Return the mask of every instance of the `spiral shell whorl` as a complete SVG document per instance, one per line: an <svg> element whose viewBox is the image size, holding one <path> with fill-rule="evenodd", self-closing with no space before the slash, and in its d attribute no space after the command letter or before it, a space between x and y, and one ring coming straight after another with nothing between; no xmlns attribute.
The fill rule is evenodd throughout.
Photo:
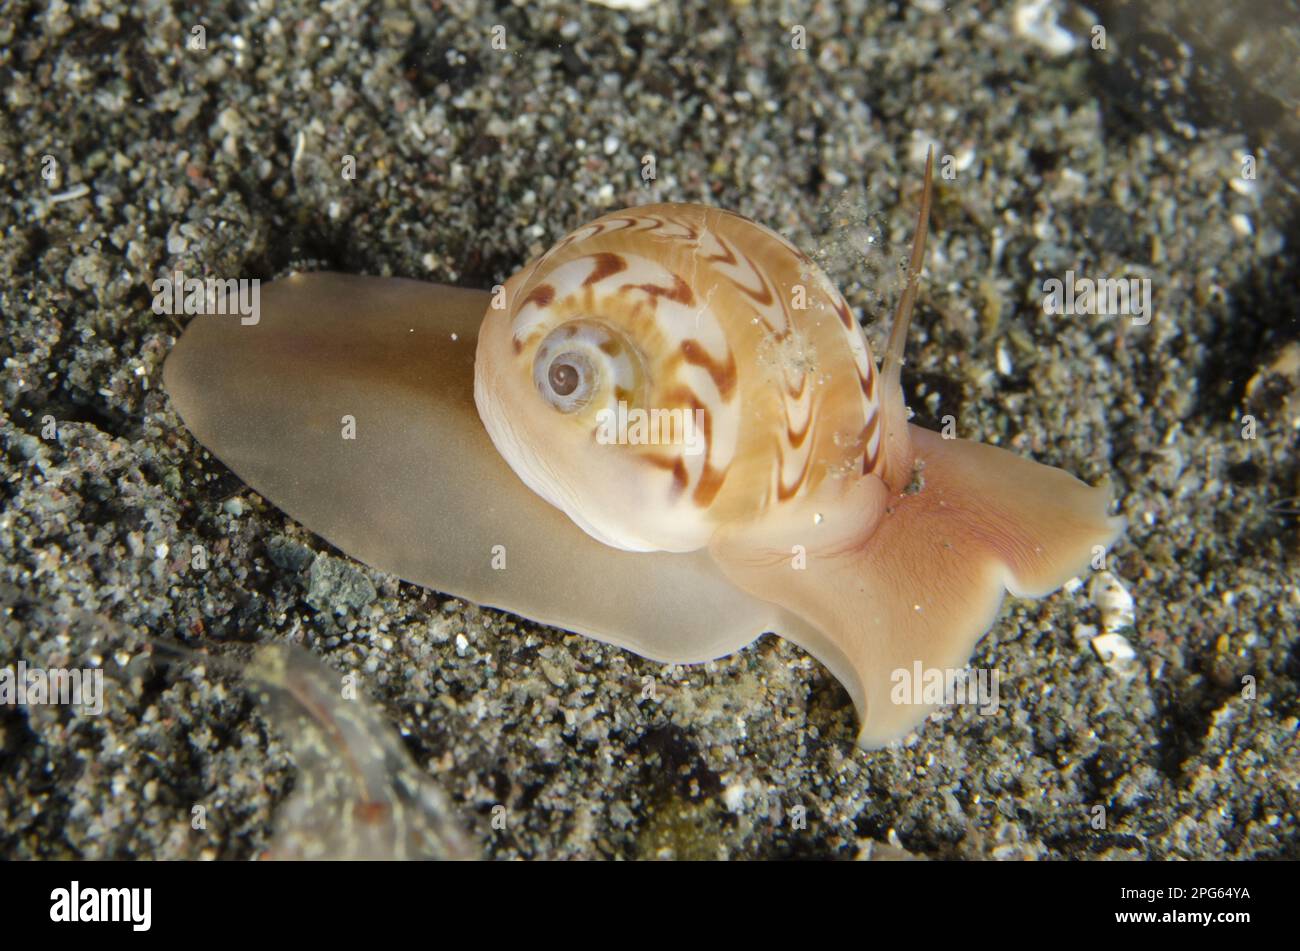
<svg viewBox="0 0 1300 951"><path fill-rule="evenodd" d="M681 412L702 423L695 447L681 441L603 445L591 412L540 414L519 404L524 395L482 394L479 407L494 439L523 479L599 538L620 547L685 550L705 544L720 520L752 517L814 489L824 478L869 470L879 446L873 365L861 331L843 299L812 261L778 235L736 214L696 205L652 205L608 215L573 232L506 283L506 310L487 314L479 361L514 363L509 377L539 373L537 353L567 324L596 325L630 350L635 373L605 360L600 371L622 382L602 381L601 409L623 402L629 410ZM540 446L565 431L579 454L578 425L596 476L620 481L619 495L572 484L539 488L545 480L574 483L585 479L582 468ZM483 412L483 401L498 401L495 412Z"/></svg>

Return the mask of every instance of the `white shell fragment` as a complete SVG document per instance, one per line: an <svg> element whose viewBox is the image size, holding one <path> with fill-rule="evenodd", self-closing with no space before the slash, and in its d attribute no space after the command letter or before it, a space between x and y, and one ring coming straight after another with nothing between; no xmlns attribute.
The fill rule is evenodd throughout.
<svg viewBox="0 0 1300 951"><path fill-rule="evenodd" d="M1059 9L1053 0L1023 0L1012 12L1012 21L1015 34L1020 38L1030 42L1052 57L1062 57L1074 51L1080 44L1072 33L1058 23Z"/></svg>
<svg viewBox="0 0 1300 951"><path fill-rule="evenodd" d="M1094 575L1089 588L1089 598L1100 612L1103 630L1108 633L1113 633L1123 629L1133 627L1135 622L1135 610L1133 598L1117 577L1108 571L1101 571Z"/></svg>
<svg viewBox="0 0 1300 951"><path fill-rule="evenodd" d="M639 11L647 9L655 5L659 0L587 0L589 2L615 10Z"/></svg>
<svg viewBox="0 0 1300 951"><path fill-rule="evenodd" d="M1124 676L1130 676L1138 670L1139 666L1136 652L1128 640L1121 635L1109 632L1091 639L1090 645L1104 665L1113 671Z"/></svg>
<svg viewBox="0 0 1300 951"><path fill-rule="evenodd" d="M1117 631L1133 628L1135 620L1134 601L1120 580L1108 570L1094 574L1089 587L1089 596L1101 615L1101 634L1091 625L1080 625L1073 631L1077 643L1086 640L1101 662L1114 673L1126 678L1134 676L1140 668L1137 653L1128 639Z"/></svg>

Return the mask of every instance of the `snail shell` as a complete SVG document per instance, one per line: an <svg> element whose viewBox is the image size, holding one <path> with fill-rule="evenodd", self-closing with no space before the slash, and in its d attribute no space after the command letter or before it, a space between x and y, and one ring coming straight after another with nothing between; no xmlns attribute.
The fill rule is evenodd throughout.
<svg viewBox="0 0 1300 951"><path fill-rule="evenodd" d="M495 445L528 486L605 544L629 550L687 551L707 545L719 525L761 517L766 510L815 493L823 480L874 471L881 438L875 370L861 329L843 298L813 261L776 233L737 214L699 205L659 204L609 214L575 231L505 284L503 308L489 308L479 335L475 393L478 410ZM598 420L619 414L688 422L649 441L610 441ZM563 384L576 379L582 406L555 387L557 374ZM681 436L685 428L700 436L696 441Z"/></svg>

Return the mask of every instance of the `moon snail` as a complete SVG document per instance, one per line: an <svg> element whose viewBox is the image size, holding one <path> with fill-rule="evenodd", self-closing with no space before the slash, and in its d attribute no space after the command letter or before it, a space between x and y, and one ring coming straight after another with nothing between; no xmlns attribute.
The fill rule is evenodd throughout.
<svg viewBox="0 0 1300 951"><path fill-rule="evenodd" d="M860 716L859 744L870 749L896 740L918 726L933 706L891 698L891 677L897 670L961 668L995 619L1005 594L1042 598L1062 585L1119 536L1124 521L1108 515L1110 492L995 447L938 435L908 422L900 381L904 344L923 260L932 186L929 160L909 271L879 369L848 304L815 264L780 235L735 213L694 204L654 204L607 214L569 234L492 293L415 281L318 273L293 275L264 287L258 324L207 314L191 321L164 365L164 383L182 419L198 440L255 490L351 557L410 582L603 640L659 661L691 664L730 654L769 631L790 639L824 663L846 688ZM340 420L354 420L354 438L344 438Z"/></svg>

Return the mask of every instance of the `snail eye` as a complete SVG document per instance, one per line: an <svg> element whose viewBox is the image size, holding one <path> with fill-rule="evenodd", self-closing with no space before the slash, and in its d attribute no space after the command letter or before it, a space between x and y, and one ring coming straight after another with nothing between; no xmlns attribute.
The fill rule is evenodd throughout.
<svg viewBox="0 0 1300 951"><path fill-rule="evenodd" d="M589 403L595 389L596 373L589 357L581 352L570 350L556 355L548 360L539 360L535 379L539 392L554 408L566 414L576 412Z"/></svg>

